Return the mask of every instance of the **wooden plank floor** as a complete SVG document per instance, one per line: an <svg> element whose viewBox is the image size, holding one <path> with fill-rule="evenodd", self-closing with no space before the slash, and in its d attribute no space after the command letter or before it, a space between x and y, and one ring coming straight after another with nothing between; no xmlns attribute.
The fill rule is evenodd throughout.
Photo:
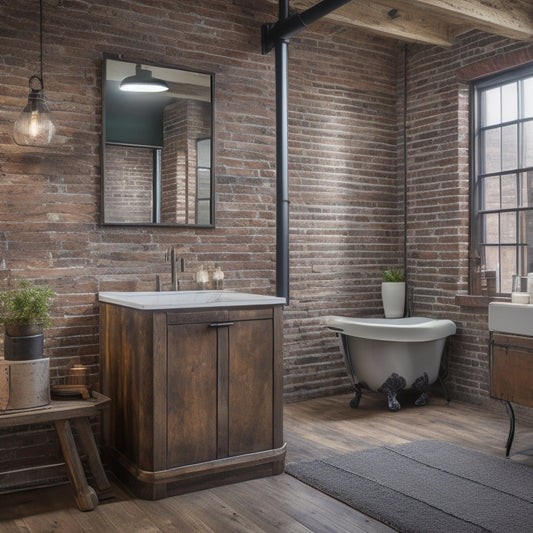
<svg viewBox="0 0 533 533"><path fill-rule="evenodd" d="M115 498L101 503L96 510L84 513L77 510L69 486L65 485L0 496L0 533L49 533L166 532L170 533L205 532L229 533L234 532L285 532L378 533L391 532L390 528L299 482L287 474L245 482L156 501L137 500L118 483L114 483ZM418 408L405 403L400 412L392 413L386 410L382 395L368 394L363 397L359 409L351 409L348 404L350 396L336 396L287 405L285 409L285 437L288 444L288 462L315 458L333 453L429 438L441 439L502 457L509 423L502 404L501 415L453 401L447 405L443 399L433 398L429 406ZM533 466L533 427L518 426L510 459Z"/></svg>

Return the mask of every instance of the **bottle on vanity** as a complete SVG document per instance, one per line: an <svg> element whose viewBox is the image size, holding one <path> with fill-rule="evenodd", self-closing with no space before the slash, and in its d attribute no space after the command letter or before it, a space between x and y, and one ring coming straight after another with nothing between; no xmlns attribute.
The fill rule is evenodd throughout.
<svg viewBox="0 0 533 533"><path fill-rule="evenodd" d="M214 287L216 290L220 290L224 288L223 287L224 274L220 267L216 267L212 277L214 283Z"/></svg>

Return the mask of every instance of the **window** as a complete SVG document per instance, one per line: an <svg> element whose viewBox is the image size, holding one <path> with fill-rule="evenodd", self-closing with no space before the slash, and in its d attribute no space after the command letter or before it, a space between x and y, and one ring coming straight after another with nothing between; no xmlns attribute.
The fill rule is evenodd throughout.
<svg viewBox="0 0 533 533"><path fill-rule="evenodd" d="M211 143L211 138L198 139L196 143L197 161L196 200L196 210L195 208L196 218L195 223L209 225L211 221Z"/></svg>
<svg viewBox="0 0 533 533"><path fill-rule="evenodd" d="M512 292L514 278L519 285L528 272L533 272L533 66L473 83L472 143L473 239L474 255L481 263L481 270L496 272L496 292L506 294Z"/></svg>

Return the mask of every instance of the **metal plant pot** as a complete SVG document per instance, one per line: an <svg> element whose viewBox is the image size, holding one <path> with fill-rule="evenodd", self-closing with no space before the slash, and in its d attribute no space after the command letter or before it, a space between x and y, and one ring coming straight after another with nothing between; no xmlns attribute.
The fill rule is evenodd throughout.
<svg viewBox="0 0 533 533"><path fill-rule="evenodd" d="M40 359L43 357L44 343L43 324L34 324L29 326L6 326L6 332L4 338L4 359L10 361L19 361Z"/></svg>

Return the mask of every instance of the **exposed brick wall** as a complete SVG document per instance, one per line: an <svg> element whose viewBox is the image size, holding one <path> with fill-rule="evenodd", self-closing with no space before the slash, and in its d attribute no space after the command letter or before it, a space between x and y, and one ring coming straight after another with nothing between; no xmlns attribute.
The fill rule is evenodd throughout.
<svg viewBox="0 0 533 533"><path fill-rule="evenodd" d="M153 170L153 149L142 147L107 145L105 151L105 166L106 170L105 187L105 200L106 222L123 223L133 222L142 223L152 222L153 202L152 178Z"/></svg>
<svg viewBox="0 0 533 533"><path fill-rule="evenodd" d="M53 313L54 325L46 333L46 355L51 357L51 381L58 381L72 362L90 365L95 379L99 369L97 293L103 290L154 290L157 273L168 283L171 271L163 256L171 245L185 258L184 288L194 288L194 274L201 264L212 270L217 263L224 271L226 288L271 294L275 291L275 114L274 56L260 54L260 24L277 19L277 6L262 1L186 0L180 2L139 0L130 2L45 0L44 71L45 90L59 129L53 146L45 149L18 147L11 140L12 124L25 103L28 79L38 67L38 6L31 0L3 4L0 20L0 259L0 280L24 277L49 283L57 293ZM285 398L289 401L348 390L349 384L335 337L320 327L325 314L370 316L381 314L380 271L403 263L402 85L402 45L320 22L293 39L290 45L290 281L291 301L284 314ZM408 55L408 266L416 313L453 318L460 328L450 356L450 382L457 397L478 403L487 401L486 308L473 311L455 305L455 292L467 289L468 195L466 85L457 83L454 70L495 53L526 47L481 34L462 37L452 50L411 46ZM214 72L216 76L216 229L100 226L101 65L103 52L123 54L125 58ZM21 450L11 432L0 432L0 472L44 458L58 459L55 435L29 427Z"/></svg>
<svg viewBox="0 0 533 533"><path fill-rule="evenodd" d="M161 216L161 223L177 223L184 224L194 222L188 219L186 207L186 188L188 167L187 160L187 107L185 101L179 101L166 107L164 114L163 126L164 130L164 145L162 153Z"/></svg>
<svg viewBox="0 0 533 533"><path fill-rule="evenodd" d="M450 346L448 385L454 398L493 408L504 414L503 406L489 398L488 315L487 301L471 299L471 306L457 305L455 295L468 289L469 203L468 131L469 127L468 80L521 64L531 59L531 45L507 40L478 32L471 32L457 39L453 47L447 50L412 45L407 50L407 258L409 285L413 293L414 312L418 315L450 318L457 323L458 332ZM519 407L519 417L524 420L533 420L532 410ZM403 70L399 77L403 81Z"/></svg>
<svg viewBox="0 0 533 533"><path fill-rule="evenodd" d="M162 152L162 194L161 223L195 224L196 185L196 140L208 137L211 130L210 106L207 102L189 101L179 101L166 107L164 114L164 146Z"/></svg>
<svg viewBox="0 0 533 533"><path fill-rule="evenodd" d="M290 242L290 304L285 313L285 388L287 401L347 390L348 382L337 339L322 326L324 315L335 314L362 316L375 314L381 305L380 292L381 273L384 268L401 264L401 211L397 195L396 126L396 76L397 44L342 31L335 26L320 26L302 34L290 44L289 78L290 82L289 104Z"/></svg>

